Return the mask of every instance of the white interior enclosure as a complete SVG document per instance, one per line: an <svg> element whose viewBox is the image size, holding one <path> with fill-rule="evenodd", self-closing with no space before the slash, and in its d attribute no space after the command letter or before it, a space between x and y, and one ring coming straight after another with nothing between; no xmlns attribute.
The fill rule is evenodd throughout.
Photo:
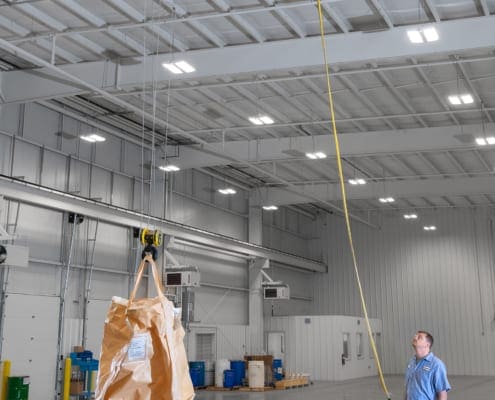
<svg viewBox="0 0 495 400"><path fill-rule="evenodd" d="M304 316L295 316L273 317L268 319L265 328L265 333L268 353L273 354L275 358L282 358L284 363L284 371L294 373L309 373L312 380L325 380L338 381L376 375L377 370L364 318L346 316L306 315ZM381 357L382 335L381 321L373 318L370 322L373 337L375 341L379 357Z"/></svg>

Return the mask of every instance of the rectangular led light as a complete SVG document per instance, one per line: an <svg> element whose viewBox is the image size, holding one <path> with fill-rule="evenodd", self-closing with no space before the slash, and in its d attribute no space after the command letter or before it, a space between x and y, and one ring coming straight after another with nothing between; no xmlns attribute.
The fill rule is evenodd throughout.
<svg viewBox="0 0 495 400"><path fill-rule="evenodd" d="M312 153L306 153L306 157L310 158L311 159L317 159L317 158L316 154Z"/></svg>
<svg viewBox="0 0 495 400"><path fill-rule="evenodd" d="M256 117L249 117L249 121L255 125L263 125L263 123L260 118Z"/></svg>
<svg viewBox="0 0 495 400"><path fill-rule="evenodd" d="M185 61L179 61L175 63L175 66L179 68L181 70L186 73L190 73L195 71L196 69L188 63Z"/></svg>
<svg viewBox="0 0 495 400"><path fill-rule="evenodd" d="M279 210L278 209L278 207L274 205L271 205L267 206L263 206L263 209L269 211Z"/></svg>
<svg viewBox="0 0 495 400"><path fill-rule="evenodd" d="M360 178L358 180L357 178L357 183L361 185L367 184L366 183L366 181L364 179Z"/></svg>
<svg viewBox="0 0 495 400"><path fill-rule="evenodd" d="M321 152L316 152L315 155L317 158L322 159L326 158L327 157L325 153Z"/></svg>
<svg viewBox="0 0 495 400"><path fill-rule="evenodd" d="M486 142L485 138L479 137L475 139L475 140L478 145L483 146L487 145L487 140Z"/></svg>
<svg viewBox="0 0 495 400"><path fill-rule="evenodd" d="M353 179L349 179L348 182L352 185L356 185L358 184L357 180Z"/></svg>
<svg viewBox="0 0 495 400"><path fill-rule="evenodd" d="M463 104L470 104L474 102L473 96L469 94L465 94L460 96Z"/></svg>
<svg viewBox="0 0 495 400"><path fill-rule="evenodd" d="M494 145L495 143L495 137L491 136L490 137L486 137L486 142L490 145Z"/></svg>
<svg viewBox="0 0 495 400"><path fill-rule="evenodd" d="M166 172L175 172L180 170L180 168L174 165L166 165L162 166L159 166L159 169Z"/></svg>
<svg viewBox="0 0 495 400"><path fill-rule="evenodd" d="M424 41L422 37L420 32L417 30L411 30L407 32L409 39L412 43L423 43Z"/></svg>
<svg viewBox="0 0 495 400"><path fill-rule="evenodd" d="M434 27L430 27L422 30L422 32L427 42L430 42L437 41L439 38L438 34L435 28Z"/></svg>
<svg viewBox="0 0 495 400"><path fill-rule="evenodd" d="M97 134L91 134L87 135L81 135L80 137L81 139L91 143L99 142L103 142L107 139L106 138Z"/></svg>
<svg viewBox="0 0 495 400"><path fill-rule="evenodd" d="M224 195L231 195L236 194L236 191L232 188L226 188L222 189L218 189L218 192Z"/></svg>
<svg viewBox="0 0 495 400"><path fill-rule="evenodd" d="M173 63L163 63L162 66L171 72L175 74L182 74L183 72L182 70Z"/></svg>
<svg viewBox="0 0 495 400"><path fill-rule="evenodd" d="M260 116L259 119L263 122L261 123L268 124L273 124L274 122L274 120L269 117L265 115L264 116Z"/></svg>
<svg viewBox="0 0 495 400"><path fill-rule="evenodd" d="M461 103L461 99L456 95L450 95L452 96L448 96L448 98L449 102L453 105L460 105Z"/></svg>

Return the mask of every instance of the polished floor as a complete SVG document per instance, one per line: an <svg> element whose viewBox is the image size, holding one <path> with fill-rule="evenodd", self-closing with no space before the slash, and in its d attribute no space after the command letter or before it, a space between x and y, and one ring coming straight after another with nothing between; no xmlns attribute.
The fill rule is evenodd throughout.
<svg viewBox="0 0 495 400"><path fill-rule="evenodd" d="M281 391L257 392L248 393L235 391L229 392L211 392L202 390L197 392L195 400L316 400L387 400L379 385L378 378L372 377L340 382L316 382L308 387ZM495 376L450 376L449 379L453 389L449 393L448 400L488 400L495 399ZM404 400L403 383L403 376L397 375L387 375L385 379L393 400L397 399Z"/></svg>

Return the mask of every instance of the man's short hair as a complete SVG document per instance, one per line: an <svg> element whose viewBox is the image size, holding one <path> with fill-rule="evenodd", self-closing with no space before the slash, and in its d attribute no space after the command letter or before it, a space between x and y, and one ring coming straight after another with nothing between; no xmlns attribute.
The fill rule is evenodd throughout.
<svg viewBox="0 0 495 400"><path fill-rule="evenodd" d="M433 345L434 340L432 335L429 332L420 330L420 331L416 332L419 333L424 334L427 341L430 345L430 349Z"/></svg>

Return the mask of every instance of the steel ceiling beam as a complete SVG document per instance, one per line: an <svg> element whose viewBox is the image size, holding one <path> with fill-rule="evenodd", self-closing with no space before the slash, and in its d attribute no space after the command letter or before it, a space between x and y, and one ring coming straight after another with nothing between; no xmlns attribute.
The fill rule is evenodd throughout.
<svg viewBox="0 0 495 400"><path fill-rule="evenodd" d="M54 190L40 187L36 185L25 183L21 183L6 177L0 177L0 194L7 199L23 202L41 207L62 211L72 212L102 221L128 227L146 227L150 223L168 235L177 237L185 241L204 245L254 257L263 257L282 264L305 270L317 272L327 272L327 266L320 262L245 242L171 221L148 216L140 213L102 203Z"/></svg>
<svg viewBox="0 0 495 400"><path fill-rule="evenodd" d="M261 72L282 69L292 69L321 67L323 62L320 37L307 38L219 48L190 51L182 55L184 59L196 67L196 71L183 78L179 78L162 68L161 64L170 60L169 54L148 56L144 66L142 57L136 59L142 62L136 65L125 65L118 68L118 79L115 83L118 87L125 88L141 87L144 75L151 85L152 76L158 85L166 81L183 79L196 81L203 78L218 77L241 74L255 74ZM434 24L441 38L449 38L420 46L410 43L407 37L407 27L397 27L392 30L372 33L359 32L331 36L328 43L331 48L329 55L331 64L345 64L359 62L376 62L381 59L435 55L440 53L455 54L474 48L492 48L495 35L495 16L450 21ZM7 101L27 101L42 95L52 94L56 96L74 92L74 86L65 82L61 84L57 76L44 68L35 73L26 71L2 72L9 75L9 79L3 79L3 91ZM80 77L87 73L88 69L103 71L104 61L93 63L82 63L70 69L72 75ZM472 29L474 23L477 30ZM357 53L356 48L362 49Z"/></svg>
<svg viewBox="0 0 495 400"><path fill-rule="evenodd" d="M495 195L495 174L490 176L468 177L463 176L449 179L411 179L399 181L388 181L385 186L380 182L369 182L361 187L347 186L347 196L348 200L372 199L379 205L378 198L385 196L393 196L397 201L402 198L423 197L461 196L476 195ZM288 193L282 189L274 187L263 190L263 200L267 203L280 206L307 203L307 200L294 193ZM339 184L312 184L303 186L303 191L330 202L341 201L341 195Z"/></svg>

